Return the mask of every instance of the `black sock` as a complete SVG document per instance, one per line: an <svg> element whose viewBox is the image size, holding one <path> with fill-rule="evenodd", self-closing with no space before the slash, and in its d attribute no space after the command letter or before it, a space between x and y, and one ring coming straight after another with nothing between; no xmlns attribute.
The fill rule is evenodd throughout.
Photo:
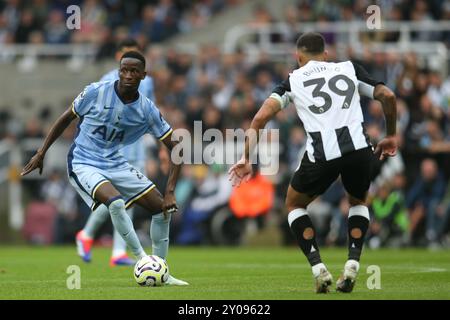
<svg viewBox="0 0 450 320"><path fill-rule="evenodd" d="M315 235L315 230L312 223L311 219L308 215L304 215L291 222L290 228L296 239L299 246L307 258L311 266L313 266L322 262L320 256L319 249L316 242Z"/></svg>
<svg viewBox="0 0 450 320"><path fill-rule="evenodd" d="M349 250L348 259L359 261L361 254L364 241L365 235L368 229L369 224L369 220L365 217L357 215L353 215L348 220L348 231L349 243L348 248Z"/></svg>

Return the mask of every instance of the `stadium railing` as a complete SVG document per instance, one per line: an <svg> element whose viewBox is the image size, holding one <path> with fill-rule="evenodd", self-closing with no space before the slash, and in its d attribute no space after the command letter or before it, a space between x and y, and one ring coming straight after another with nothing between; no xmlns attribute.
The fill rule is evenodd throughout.
<svg viewBox="0 0 450 320"><path fill-rule="evenodd" d="M258 35L258 46L262 49L269 49L274 46L270 39L272 33L278 33L282 34L292 29L298 32L307 32L311 31L320 32L342 34L347 35L346 39L348 39L347 44L361 44L360 39L360 35L364 33L383 32L400 32L398 44L405 45L412 42L413 32L435 31L438 32L450 31L450 21L429 21L423 22L401 21L383 21L381 25L381 29L369 29L366 22L362 21L352 21L350 22L329 22L297 23L294 27L283 22L263 25L252 25L244 24L235 26L226 33L223 50L226 52L235 52L240 44L240 39L246 36L253 35Z"/></svg>
<svg viewBox="0 0 450 320"><path fill-rule="evenodd" d="M312 31L324 33L332 33L337 36L336 52L338 59L345 59L347 55L347 50L350 46L356 54L362 54L363 50L367 49L371 52L392 52L399 53L414 52L423 57L428 57L432 66L446 73L446 68L441 67L447 65L450 55L445 44L436 39L436 33L450 32L450 21L429 21L423 22L401 21L383 21L380 29L369 29L365 21L354 21L350 22L327 22L301 23L290 25L282 22L262 25L254 25L244 24L235 26L228 31L223 42L223 52L228 53L236 52L239 48L243 49L251 61L257 59L260 52L264 52L276 60L288 60L293 58L285 52L293 52L292 42L272 42L271 37L275 34L282 35L294 34ZM391 32L399 34L398 41L392 42L385 42L374 40L369 43L361 41L361 35L376 32L387 33ZM428 31L429 41L416 41L413 33L423 33Z"/></svg>
<svg viewBox="0 0 450 320"><path fill-rule="evenodd" d="M450 21L430 20L432 21L382 21L380 29L370 29L365 21L335 22L319 22L299 23L292 25L283 22L260 25L243 24L235 25L225 35L223 41L217 41L223 44L222 50L226 53L236 52L242 45L242 41L251 36L257 36L257 41L251 41L251 45L260 50L277 54L281 51L286 55L286 48L292 51L292 43L272 43L271 34L286 34L292 32L297 33L311 31L336 34L342 36L340 45L345 46L360 47L367 44L360 41L360 36L365 33L390 32L399 32L399 41L390 43L406 50L412 47L414 32L443 32L450 31ZM85 59L94 59L98 49L98 44L0 44L0 63L4 62L8 63L20 57L30 57L34 58L47 57L63 57ZM183 51L194 53L201 49L194 43L181 43L177 46Z"/></svg>
<svg viewBox="0 0 450 320"><path fill-rule="evenodd" d="M81 68L87 62L93 62L98 51L98 45L94 44L0 44L0 63L10 63L16 61L20 71L28 71L35 67L39 60L40 59L49 57L70 59L68 64L68 68L76 70Z"/></svg>

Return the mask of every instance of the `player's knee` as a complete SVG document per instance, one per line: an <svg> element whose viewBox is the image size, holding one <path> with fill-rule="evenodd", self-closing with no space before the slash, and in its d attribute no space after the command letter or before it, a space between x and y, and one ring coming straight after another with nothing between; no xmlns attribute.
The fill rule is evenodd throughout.
<svg viewBox="0 0 450 320"><path fill-rule="evenodd" d="M291 197L286 197L285 204L286 209L287 207L287 211L288 213L296 209L306 209L307 205L298 199L294 199Z"/></svg>
<svg viewBox="0 0 450 320"><path fill-rule="evenodd" d="M349 195L348 199L351 207L355 206L359 206L360 205L364 206L366 201L365 200L366 196L364 196L364 199L359 199L350 195Z"/></svg>
<svg viewBox="0 0 450 320"><path fill-rule="evenodd" d="M315 196L309 196L306 194L297 192L291 187L289 187L285 202L285 205L288 211L288 213L296 209L305 209L306 211L306 207L315 199Z"/></svg>
<svg viewBox="0 0 450 320"><path fill-rule="evenodd" d="M296 209L297 207L295 203L291 197L287 196L285 200L285 206L287 209L288 214L290 211L291 213L291 211Z"/></svg>
<svg viewBox="0 0 450 320"><path fill-rule="evenodd" d="M122 198L118 198L113 200L108 204L108 208L111 214L116 215L118 215L124 212L126 212L126 207L125 202Z"/></svg>

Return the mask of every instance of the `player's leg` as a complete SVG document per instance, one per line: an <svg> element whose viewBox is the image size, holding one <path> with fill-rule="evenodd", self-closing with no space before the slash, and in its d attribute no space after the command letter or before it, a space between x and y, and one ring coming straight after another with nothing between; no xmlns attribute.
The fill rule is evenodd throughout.
<svg viewBox="0 0 450 320"><path fill-rule="evenodd" d="M294 175L289 186L286 199L286 205L288 212L288 220L290 228L296 239L298 245L306 257L311 266L313 275L316 281L316 293L327 293L332 282L332 277L325 265L321 260L319 248L316 241L316 231L306 209L309 204L319 195L323 193L331 184L337 178L337 174L332 166L326 164L312 163L309 160L307 155L305 155L299 168Z"/></svg>
<svg viewBox="0 0 450 320"><path fill-rule="evenodd" d="M168 253L169 241L169 234L170 226L171 214L164 215L162 211L162 207L163 199L161 194L156 187L149 192L142 196L135 202L144 208L145 208L148 213L152 215L152 219L150 229L150 234L152 241L152 254L156 255L164 259L166 259Z"/></svg>
<svg viewBox="0 0 450 320"><path fill-rule="evenodd" d="M96 209L92 211L84 228L77 233L76 237L77 247L83 249L78 250L80 255L86 263L91 261L91 248L95 235L100 228L110 216L109 210L104 204L100 204ZM110 266L127 265L134 265L135 261L127 256L126 249L127 245L115 228L113 228L113 246L112 255L110 261ZM126 211L132 220L132 207Z"/></svg>
<svg viewBox="0 0 450 320"><path fill-rule="evenodd" d="M105 205L101 204L96 209L92 211L86 223L85 227L76 234L76 241L79 254L85 262L91 262L91 251L93 240L97 231L101 226L109 217L109 210Z"/></svg>
<svg viewBox="0 0 450 320"><path fill-rule="evenodd" d="M161 194L155 187L149 192L135 202L140 205L148 211L152 215L152 219L150 229L150 234L152 241L152 254L160 257L166 259L168 254L169 242L169 237L171 214L163 215L162 208L163 199ZM167 284L172 285L188 285L187 282L177 279L170 275Z"/></svg>
<svg viewBox="0 0 450 320"><path fill-rule="evenodd" d="M348 194L350 206L348 218L348 259L344 267L344 270L337 282L337 290L341 292L352 292L359 269L359 263L363 247L365 236L369 227L370 218L368 208L366 204L367 193L369 188L372 174L373 155L371 148L366 148L355 152L346 158L346 164L341 173L343 184Z"/></svg>
<svg viewBox="0 0 450 320"><path fill-rule="evenodd" d="M105 205L101 204L96 209L92 211L83 229L82 230L85 235L91 239L95 237L95 235L99 229L106 221L109 217L109 211L107 207Z"/></svg>
<svg viewBox="0 0 450 320"><path fill-rule="evenodd" d="M369 221L370 221L368 209L364 201L349 195L350 208L348 218L348 258L344 266L344 270L343 272L337 281L337 291L349 293L353 290L360 267L360 258L364 242L365 236L369 227Z"/></svg>
<svg viewBox="0 0 450 320"><path fill-rule="evenodd" d="M135 261L128 256L126 250L126 244L115 228L113 231L113 240L112 255L110 259L110 266L121 266L134 265ZM143 176L141 172L145 171L144 165L137 163L131 164L130 162L131 167L127 170L130 172L136 172L139 176L139 177ZM127 212L133 221L134 210L133 206L127 206ZM133 174L133 178L137 178L138 176ZM135 170L135 168L139 168L139 170Z"/></svg>
<svg viewBox="0 0 450 320"><path fill-rule="evenodd" d="M140 258L146 255L146 254L141 245L134 229L131 219L126 211L125 202L123 198L110 182L106 182L99 186L94 193L93 197L100 202L106 205L110 213L114 228L115 228L136 257Z"/></svg>
<svg viewBox="0 0 450 320"><path fill-rule="evenodd" d="M110 266L126 266L133 265L137 262L135 260L129 257L126 251L127 245L117 230L114 227L113 232L113 237L112 254L110 260ZM127 213L132 221L133 219L133 212L134 208L127 208Z"/></svg>
<svg viewBox="0 0 450 320"><path fill-rule="evenodd" d="M94 168L89 166L76 166L69 169L68 172L68 180L89 208L94 209L100 205L107 211L105 212L97 212L91 213L90 218L94 214L100 213L100 215L105 214L109 217L109 212L106 207L93 199L92 194L97 186L105 181L105 177ZM90 233L93 230L88 230L88 235L82 230L76 234L76 240L77 252L84 262L91 262L91 252L94 234L94 232ZM91 219L88 224L90 229L94 228L93 224L97 223Z"/></svg>
<svg viewBox="0 0 450 320"><path fill-rule="evenodd" d="M289 185L286 200L286 205L288 212L288 220L291 231L296 239L298 245L306 257L311 266L313 275L316 280L316 293L327 293L332 282L332 278L326 267L322 261L320 255L319 248L316 241L316 231L306 209L306 207L317 197L315 196L311 197L303 193L299 193L290 186Z"/></svg>
<svg viewBox="0 0 450 320"><path fill-rule="evenodd" d="M150 215L159 217L162 219L156 220L158 225L151 230L157 234L151 234L154 248L153 250L155 254L162 256L167 256L169 231L169 222L168 218L164 217L162 213L162 209L163 199L160 193L156 189L154 184L144 175L140 171L128 164L124 168L116 170L112 172L105 173L114 181L114 185L125 198L126 209L130 207L135 203L136 203L143 207ZM167 284L186 285L186 282L176 279L170 275Z"/></svg>

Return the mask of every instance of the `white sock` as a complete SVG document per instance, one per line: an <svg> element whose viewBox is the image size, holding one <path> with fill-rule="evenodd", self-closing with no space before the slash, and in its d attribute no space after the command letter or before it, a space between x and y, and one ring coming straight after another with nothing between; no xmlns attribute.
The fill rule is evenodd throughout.
<svg viewBox="0 0 450 320"><path fill-rule="evenodd" d="M297 208L288 213L288 220L289 226L292 226L292 223L297 219L305 215L308 215L308 213L305 209L299 208Z"/></svg>
<svg viewBox="0 0 450 320"><path fill-rule="evenodd" d="M349 212L348 218L352 217L353 216L360 216L364 217L368 220L370 221L370 217L368 207L363 205L358 205L356 206L350 207Z"/></svg>
<svg viewBox="0 0 450 320"><path fill-rule="evenodd" d="M84 228L83 229L85 235L90 238L94 238L96 233L102 225L109 217L109 211L107 207L103 204L101 204L97 209L92 212L91 213L88 219Z"/></svg>
<svg viewBox="0 0 450 320"><path fill-rule="evenodd" d="M167 220L162 212L158 214L154 215L153 214L150 229L150 236L152 240L152 254L160 257L166 259L168 253L169 243L169 237L171 214L168 215Z"/></svg>
<svg viewBox="0 0 450 320"><path fill-rule="evenodd" d="M344 268L347 268L353 265L356 265L356 271L358 272L360 267L360 263L358 261L351 259L347 261Z"/></svg>
<svg viewBox="0 0 450 320"><path fill-rule="evenodd" d="M131 220L126 211L125 207L125 203L122 198L118 198L109 204L109 209L111 217L114 227L118 232L136 257L140 258L146 255L146 254L141 245L135 231Z"/></svg>
<svg viewBox="0 0 450 320"><path fill-rule="evenodd" d="M320 264L317 264L313 266L312 267L312 272L314 277L318 277L320 274L321 269L323 269L327 270L326 266L322 263L318 263Z"/></svg>

